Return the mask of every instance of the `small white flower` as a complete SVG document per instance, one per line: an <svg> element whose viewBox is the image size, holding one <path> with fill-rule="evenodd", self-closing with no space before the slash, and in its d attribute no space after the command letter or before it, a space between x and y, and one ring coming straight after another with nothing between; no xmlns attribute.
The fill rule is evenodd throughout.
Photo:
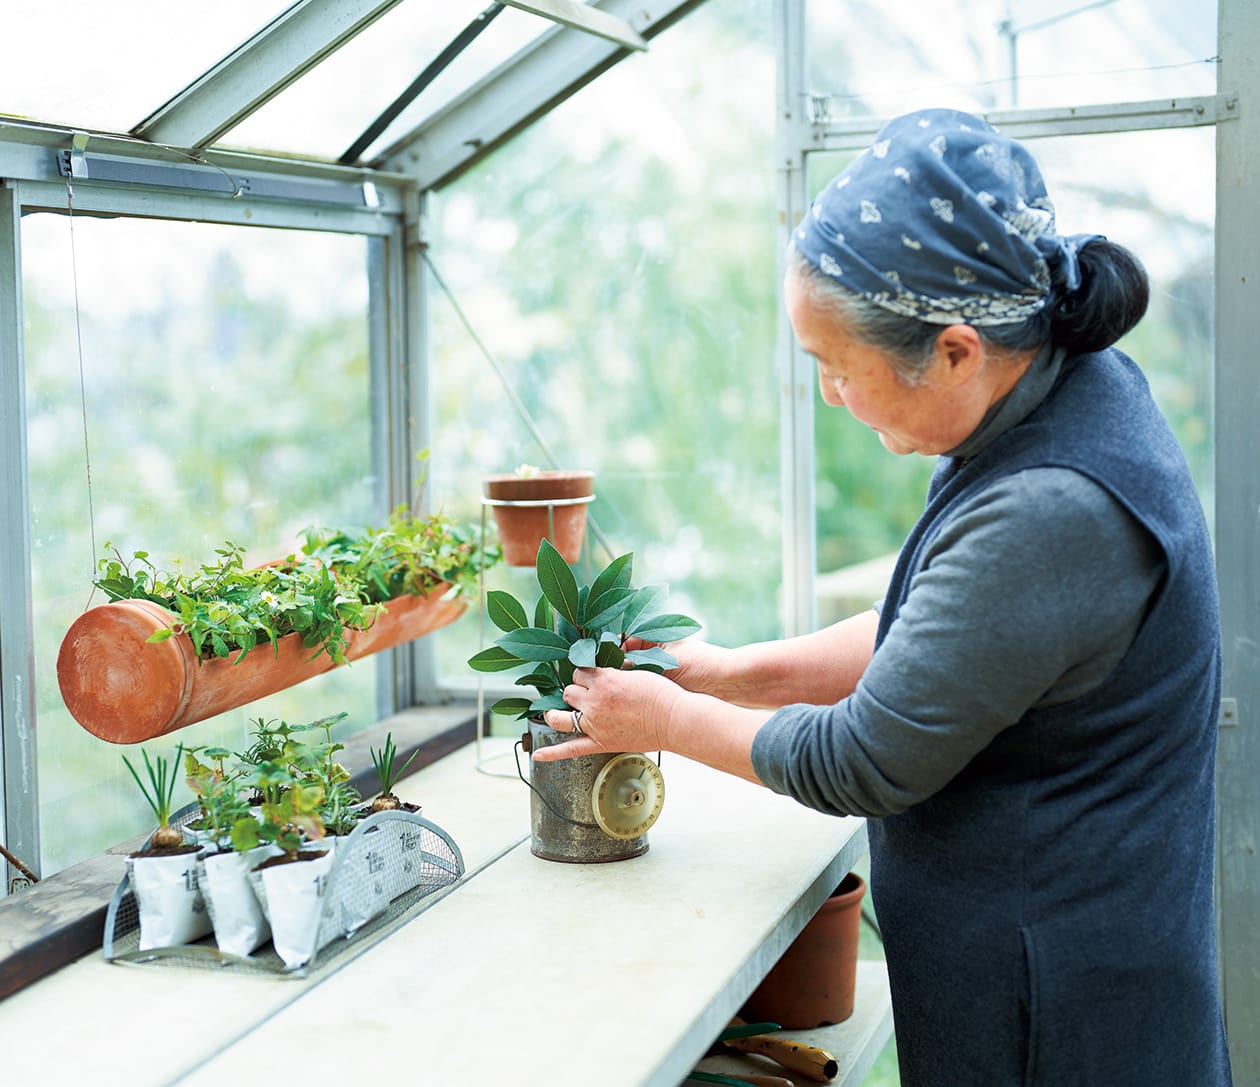
<svg viewBox="0 0 1260 1087"><path fill-rule="evenodd" d="M901 236L901 240L904 246L913 250L922 250L922 243L915 239L903 233Z"/></svg>
<svg viewBox="0 0 1260 1087"><path fill-rule="evenodd" d="M873 201L863 200L860 206L860 221L864 223L873 223L882 221L882 216L876 204Z"/></svg>
<svg viewBox="0 0 1260 1087"><path fill-rule="evenodd" d="M828 254L824 253L820 256L819 263L820 269L826 274L838 278L842 276L842 270L839 264Z"/></svg>
<svg viewBox="0 0 1260 1087"><path fill-rule="evenodd" d="M840 177L835 181L834 186L837 189L841 189L845 187L850 183L851 179L850 175L845 175Z"/></svg>
<svg viewBox="0 0 1260 1087"><path fill-rule="evenodd" d="M822 213L822 209L820 203L814 203L811 207L811 213L815 221L820 220Z"/></svg>
<svg viewBox="0 0 1260 1087"><path fill-rule="evenodd" d="M925 128L930 127L931 121L925 118L920 118L917 123L919 128Z"/></svg>
<svg viewBox="0 0 1260 1087"><path fill-rule="evenodd" d="M835 235L834 239L836 243L843 245L846 241L846 235L842 232L838 231Z"/></svg>
<svg viewBox="0 0 1260 1087"><path fill-rule="evenodd" d="M986 241L982 241L976 245L976 251L978 255L983 256L987 255L991 248L990 244Z"/></svg>
<svg viewBox="0 0 1260 1087"><path fill-rule="evenodd" d="M976 193L977 202L986 208L990 209L994 207L997 201L995 196L988 192L983 190Z"/></svg>
<svg viewBox="0 0 1260 1087"><path fill-rule="evenodd" d="M901 282L900 277L898 272L894 270L889 270L884 273L884 278L891 282L899 285Z"/></svg>
<svg viewBox="0 0 1260 1087"><path fill-rule="evenodd" d="M886 157L890 144L890 140L883 140L873 144L870 149L873 156L881 159Z"/></svg>
<svg viewBox="0 0 1260 1087"><path fill-rule="evenodd" d="M956 265L953 270L955 280L961 285L966 285L976 282L977 277L973 272L964 267Z"/></svg>
<svg viewBox="0 0 1260 1087"><path fill-rule="evenodd" d="M893 175L907 184L911 184L911 176L908 170L902 166L894 167Z"/></svg>
<svg viewBox="0 0 1260 1087"><path fill-rule="evenodd" d="M931 209L936 216L946 223L952 223L954 218L952 201L938 197L934 197L929 201Z"/></svg>
<svg viewBox="0 0 1260 1087"><path fill-rule="evenodd" d="M929 145L930 149L939 156L943 157L948 145L946 137L942 134L935 138Z"/></svg>

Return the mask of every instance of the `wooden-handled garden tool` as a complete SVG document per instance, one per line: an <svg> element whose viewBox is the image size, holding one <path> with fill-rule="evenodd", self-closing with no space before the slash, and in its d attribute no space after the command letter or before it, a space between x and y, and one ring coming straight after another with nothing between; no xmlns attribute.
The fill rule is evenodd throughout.
<svg viewBox="0 0 1260 1087"><path fill-rule="evenodd" d="M780 1027L773 1023L748 1024L737 1016L720 1035L711 1052L720 1052L723 1048L766 1057L790 1071L814 1082L825 1083L835 1078L839 1069L837 1059L825 1050L790 1039L777 1036ZM729 1078L751 1083L756 1081L741 1073L735 1073ZM767 1077L773 1086L773 1081L782 1077Z"/></svg>

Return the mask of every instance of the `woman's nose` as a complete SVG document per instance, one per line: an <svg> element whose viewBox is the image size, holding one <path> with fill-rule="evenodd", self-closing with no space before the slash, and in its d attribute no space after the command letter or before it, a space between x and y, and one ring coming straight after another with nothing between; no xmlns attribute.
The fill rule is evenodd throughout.
<svg viewBox="0 0 1260 1087"><path fill-rule="evenodd" d="M819 371L819 385L822 398L826 405L836 407L843 407L845 403L836 381Z"/></svg>

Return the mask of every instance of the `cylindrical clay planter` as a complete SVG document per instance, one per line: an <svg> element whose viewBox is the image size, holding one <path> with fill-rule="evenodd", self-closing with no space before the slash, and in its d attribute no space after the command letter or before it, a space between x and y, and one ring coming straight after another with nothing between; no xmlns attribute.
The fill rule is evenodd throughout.
<svg viewBox="0 0 1260 1087"><path fill-rule="evenodd" d="M505 474L486 476L483 483L485 501L492 509L503 550L504 560L511 566L535 566L540 540L548 538L568 563L578 562L586 534L587 505L594 495L594 473L589 471L541 471L530 475Z"/></svg>
<svg viewBox="0 0 1260 1087"><path fill-rule="evenodd" d="M156 643L146 641L151 635L178 622L177 616L153 602L128 599L99 605L81 613L62 640L57 667L60 689L69 712L84 728L100 738L119 744L139 743L260 699L337 667L328 653L304 646L296 633L279 639L276 650L267 642L257 645L238 661L238 653L225 658L198 659L190 638L178 635ZM366 631L347 631L346 660L354 660L414 639L456 620L468 606L462 598L442 599L449 586L441 583L425 596L404 595L391 601Z"/></svg>
<svg viewBox="0 0 1260 1087"><path fill-rule="evenodd" d="M753 993L741 1014L746 1021L774 1022L786 1029L809 1029L843 1022L853 1014L862 899L866 889L865 881L854 873L849 873L806 926Z"/></svg>

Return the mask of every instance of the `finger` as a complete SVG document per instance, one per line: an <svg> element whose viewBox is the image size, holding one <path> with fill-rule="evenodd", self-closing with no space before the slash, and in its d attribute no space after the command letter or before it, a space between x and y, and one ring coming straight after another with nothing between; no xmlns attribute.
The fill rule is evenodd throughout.
<svg viewBox="0 0 1260 1087"><path fill-rule="evenodd" d="M538 762L558 761L586 755L601 753L599 746L588 737L578 737L568 741L534 749L531 757Z"/></svg>
<svg viewBox="0 0 1260 1087"><path fill-rule="evenodd" d="M572 710L563 709L561 710L548 710L543 714L544 721L550 728L560 732L575 732L574 714Z"/></svg>

